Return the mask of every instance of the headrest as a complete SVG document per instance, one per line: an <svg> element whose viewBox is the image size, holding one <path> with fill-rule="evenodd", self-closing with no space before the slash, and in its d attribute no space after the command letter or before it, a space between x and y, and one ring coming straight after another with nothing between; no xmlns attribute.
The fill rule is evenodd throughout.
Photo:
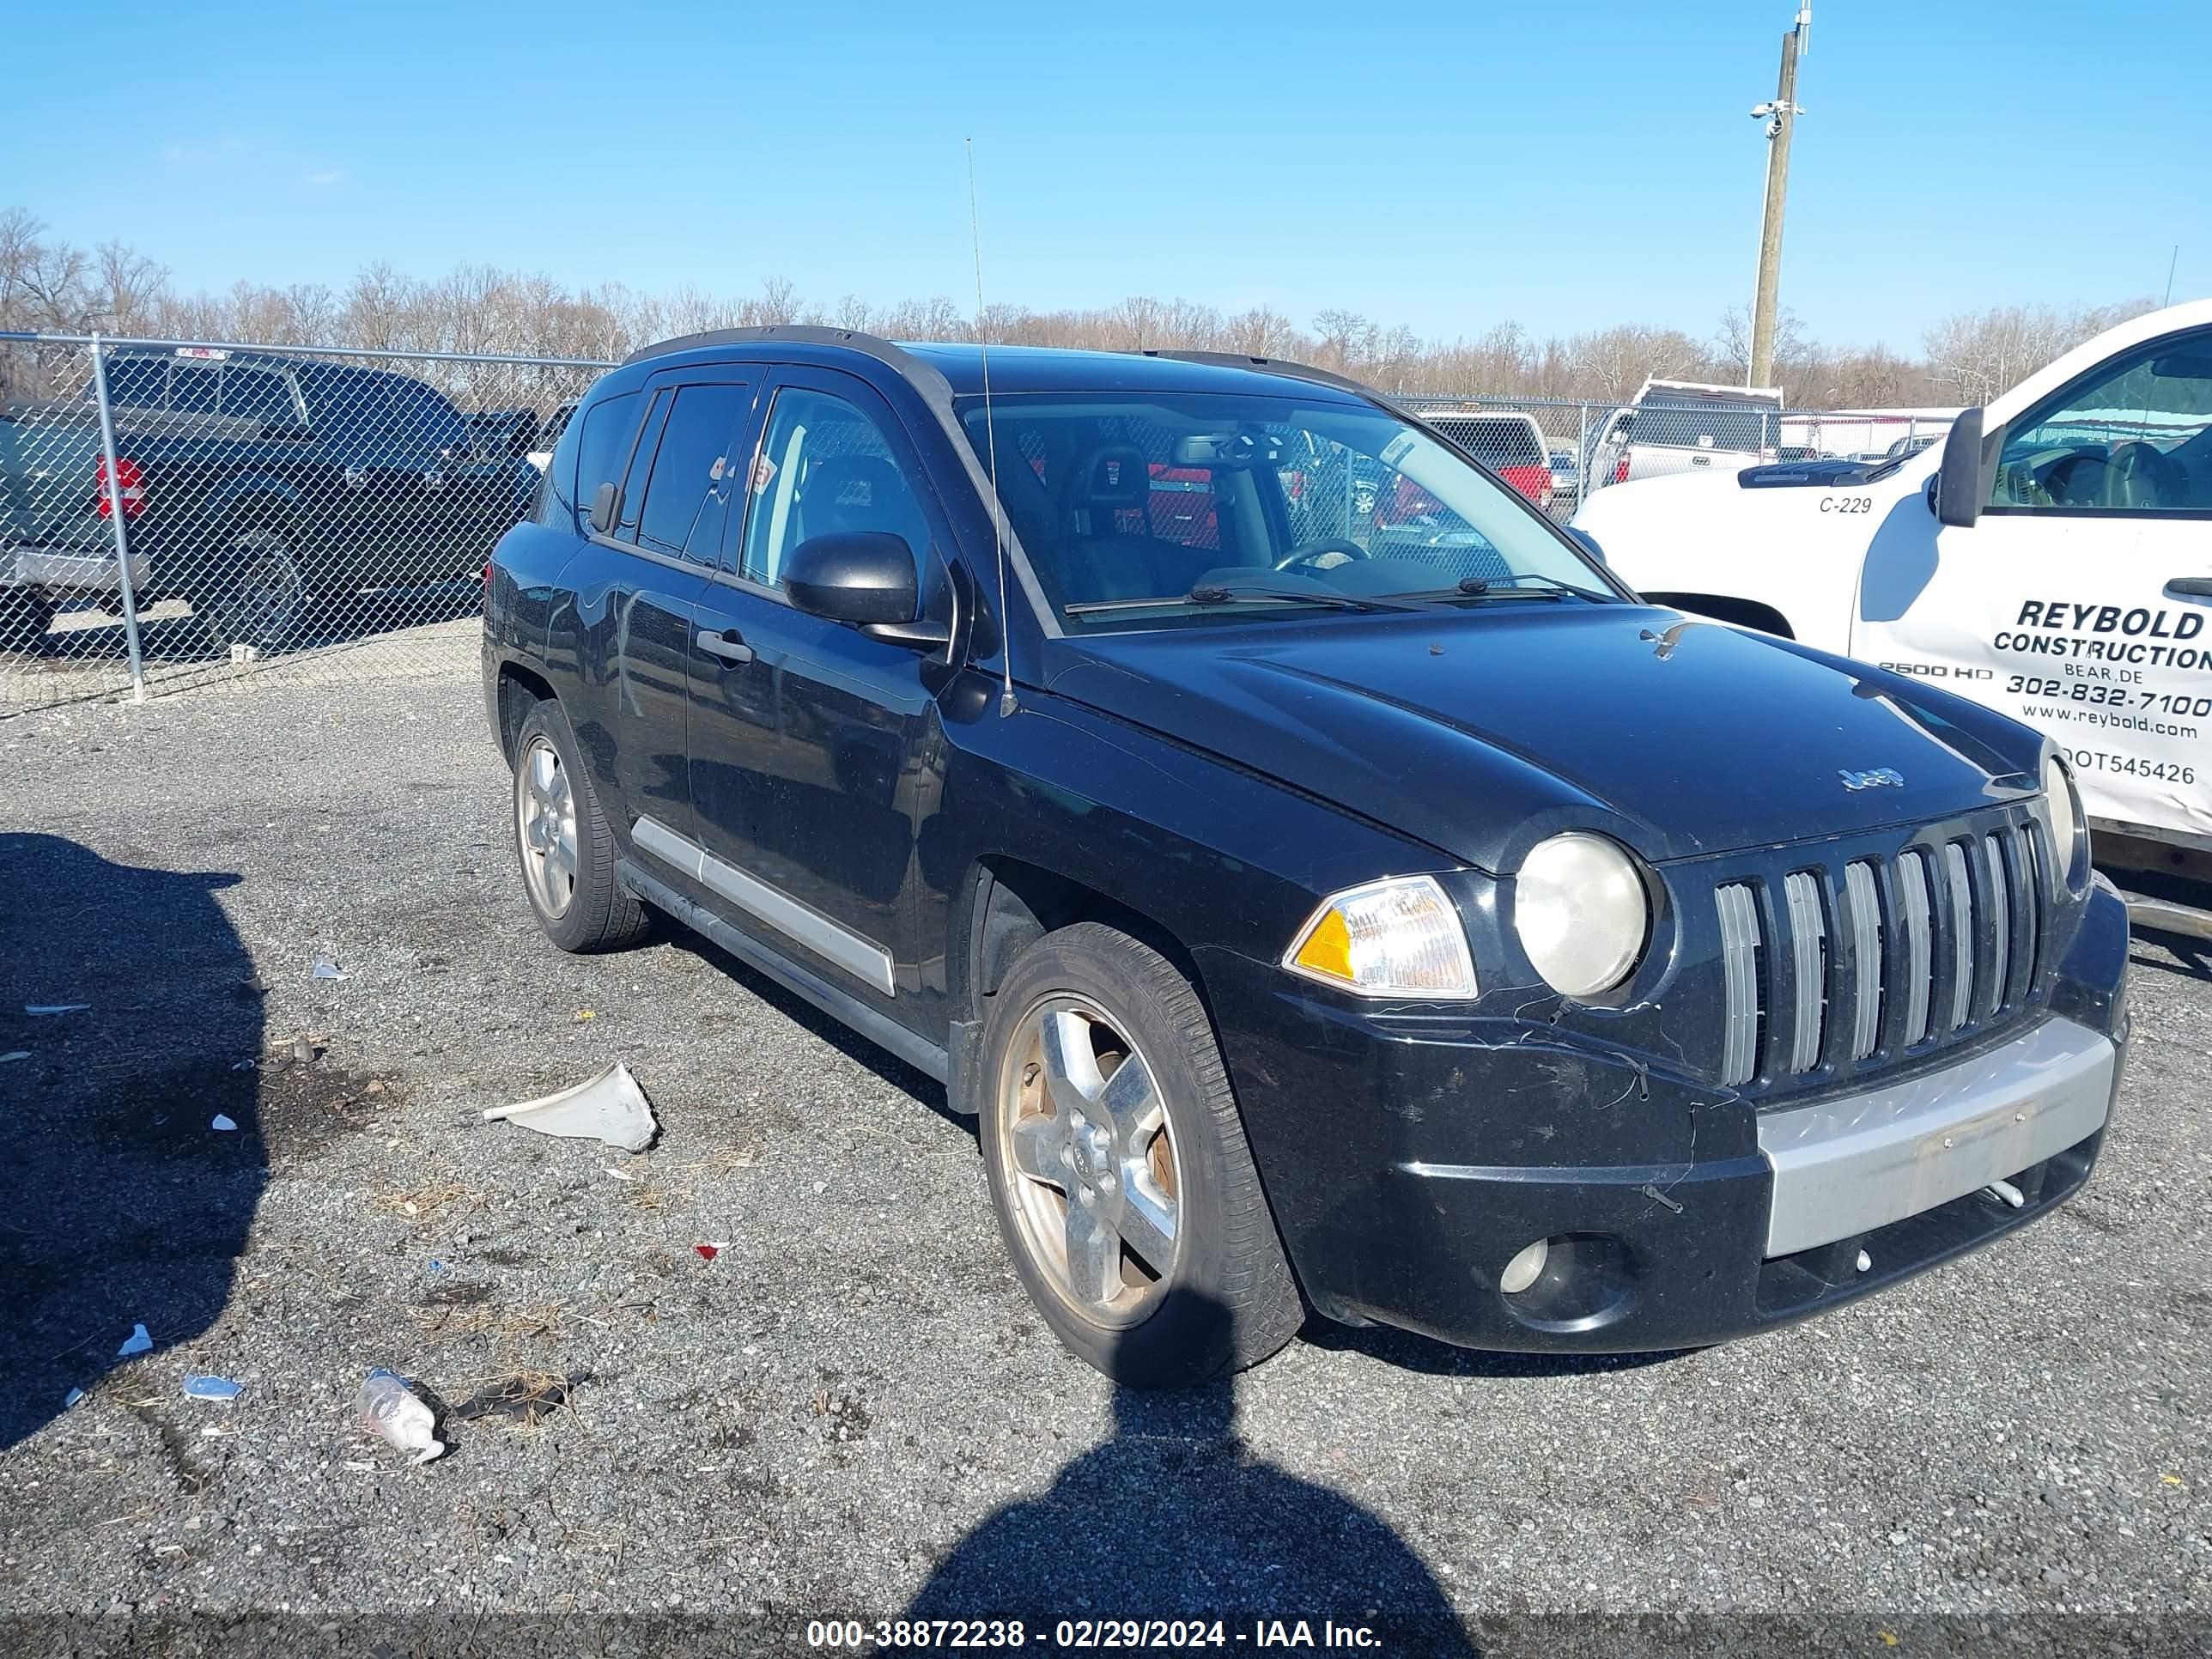
<svg viewBox="0 0 2212 1659"><path fill-rule="evenodd" d="M1150 499L1150 473L1144 455L1133 443L1117 442L1098 446L1070 471L1064 500L1067 507L1127 510L1146 507Z"/></svg>
<svg viewBox="0 0 2212 1659"><path fill-rule="evenodd" d="M896 512L905 505L908 492L895 466L886 458L857 453L818 459L807 470L801 496L804 505L817 513L831 508L854 518L882 512Z"/></svg>

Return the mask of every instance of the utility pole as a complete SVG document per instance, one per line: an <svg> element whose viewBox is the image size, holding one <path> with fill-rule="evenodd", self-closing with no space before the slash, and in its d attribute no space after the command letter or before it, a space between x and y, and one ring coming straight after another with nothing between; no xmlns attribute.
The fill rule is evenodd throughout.
<svg viewBox="0 0 2212 1659"><path fill-rule="evenodd" d="M1754 107L1752 115L1767 119L1768 153L1762 230L1752 327L1752 340L1747 386L1756 387L1771 385L1778 312L1778 276L1794 118L1802 112L1795 101L1798 64L1810 31L1811 0L1803 0L1791 30L1784 36L1777 96L1773 102Z"/></svg>

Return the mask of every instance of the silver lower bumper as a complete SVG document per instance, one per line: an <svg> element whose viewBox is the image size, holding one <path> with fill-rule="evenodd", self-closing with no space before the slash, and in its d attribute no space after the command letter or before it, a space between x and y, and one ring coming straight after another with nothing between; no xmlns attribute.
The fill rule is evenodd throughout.
<svg viewBox="0 0 2212 1659"><path fill-rule="evenodd" d="M118 562L112 544L62 547L0 545L0 577L11 584L86 592L112 592L118 589ZM133 590L143 589L149 580L149 566L146 556L134 552L131 556Z"/></svg>
<svg viewBox="0 0 2212 1659"><path fill-rule="evenodd" d="M2093 1134L2107 1120L2119 1054L2111 1039L2069 1020L2053 1017L2011 1042L1947 1068L1875 1091L1760 1117L1758 1142L1774 1175L1766 1255L1773 1258L1849 1237L1911 1216L2017 1173Z"/></svg>

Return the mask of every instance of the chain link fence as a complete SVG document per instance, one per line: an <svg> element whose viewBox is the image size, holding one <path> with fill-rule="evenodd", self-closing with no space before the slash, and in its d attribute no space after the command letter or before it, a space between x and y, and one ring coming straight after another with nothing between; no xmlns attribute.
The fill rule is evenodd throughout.
<svg viewBox="0 0 2212 1659"><path fill-rule="evenodd" d="M482 569L501 535L529 511L548 455L574 403L609 364L590 360L0 334L0 716L78 698L172 690L283 661L310 684L449 667L474 651ZM1562 522L1591 490L1635 477L1820 457L1885 458L1940 440L1952 411L1801 412L1719 392L1623 404L1474 396L1405 396L1399 400ZM1355 473L1341 482L1342 510L1368 519L1376 483Z"/></svg>
<svg viewBox="0 0 2212 1659"><path fill-rule="evenodd" d="M456 650L473 653L482 568L501 534L527 513L565 413L607 364L578 360L392 354L179 342L0 336L0 714L84 697L168 690L287 660L335 684L360 676L368 664L322 660L366 650L383 673L449 665Z"/></svg>

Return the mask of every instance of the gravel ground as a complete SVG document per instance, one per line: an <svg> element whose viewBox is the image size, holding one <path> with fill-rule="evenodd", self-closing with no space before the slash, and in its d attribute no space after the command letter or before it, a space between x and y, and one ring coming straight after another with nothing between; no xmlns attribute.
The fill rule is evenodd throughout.
<svg viewBox="0 0 2212 1659"><path fill-rule="evenodd" d="M933 1085L700 944L675 938L616 958L565 959L536 933L504 839L505 775L488 738L465 642L340 692L270 674L137 708L87 704L0 720L0 1107L12 1144L0 1194L0 1645L120 1649L137 1630L302 1653L376 1629L392 1652L563 1641L525 1614L597 1614L598 1648L805 1649L807 1620L1027 1607L1089 1616L1218 1609L1377 1626L1385 1651L1457 1651L1455 1613L1482 1652L2203 1650L2212 1595L2207 1226L2212 1158L2198 1122L2212 1033L2207 973L2159 944L2136 946L2137 1046L2106 1161L2081 1200L2027 1233L1871 1302L1759 1340L1659 1359L1553 1364L1322 1326L1235 1386L1174 1399L1127 1397L1060 1350L1023 1301L992 1224L973 1135ZM652 1096L664 1133L635 1158L483 1121L481 1109L574 1082L620 1059ZM353 1395L372 1365L417 1376L453 1408L520 1381L559 1406L455 1419L448 1457L419 1468L357 1431ZM244 1385L234 1405L182 1397L198 1371ZM195 1620L34 1622L125 1611ZM88 1011L31 1018L21 1005L76 1002ZM142 1321L153 1352L116 1355Z"/></svg>

